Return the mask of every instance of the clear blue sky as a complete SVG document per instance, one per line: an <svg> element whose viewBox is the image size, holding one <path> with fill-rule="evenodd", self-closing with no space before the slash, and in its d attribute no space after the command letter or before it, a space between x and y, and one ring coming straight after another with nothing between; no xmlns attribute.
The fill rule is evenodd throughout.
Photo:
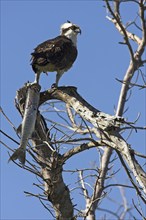
<svg viewBox="0 0 146 220"><path fill-rule="evenodd" d="M121 84L114 79L117 78L122 79L124 75L129 62L129 55L126 47L117 43L123 40L113 25L106 18L106 12L103 1L12 1L6 1L1 1L1 104L4 110L17 128L21 122L21 118L14 105L14 99L16 92L25 82L34 80L34 74L30 65L30 54L35 47L40 43L59 34L61 24L68 20L79 25L82 30L82 34L78 39L78 57L72 69L65 73L60 81L60 85L72 85L77 87L80 94L91 104L95 107L109 114L114 114L114 106L118 106L117 105ZM49 214L41 205L37 199L33 198L29 198L24 195L22 191L31 191L37 193L37 189L32 185L36 180L34 176L19 168L12 163L7 163L9 158L7 149L1 146L1 220L22 220L27 219L31 220L48 219ZM129 121L134 121L140 111L141 115L138 124L144 126L144 95L142 90L135 89L127 106L129 110L125 115ZM129 141L133 148L144 153L144 132L139 132L131 137ZM42 75L41 80L42 90L49 88L55 80L55 74L51 72L48 76ZM11 127L2 116L1 121L2 129L18 140ZM123 7L125 20L130 19L135 12L135 8L133 4L129 7ZM18 148L14 143L1 136L3 141L13 148ZM94 151L90 152L91 159L88 162L89 167L92 159L95 160ZM131 191L129 198L130 200L135 197L135 192ZM83 161L89 160L86 154L81 155ZM70 176L67 183L73 181ZM81 166L79 161L77 165ZM81 203L82 209L84 208ZM127 179L125 174L125 180Z"/></svg>

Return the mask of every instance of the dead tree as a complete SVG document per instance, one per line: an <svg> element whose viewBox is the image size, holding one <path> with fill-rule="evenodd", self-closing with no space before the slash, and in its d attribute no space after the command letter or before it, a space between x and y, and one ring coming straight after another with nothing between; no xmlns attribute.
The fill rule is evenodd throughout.
<svg viewBox="0 0 146 220"><path fill-rule="evenodd" d="M141 23L137 25L137 19L126 25L123 23L120 11L121 5L130 1L126 0L117 0L113 1L105 0L107 12L107 19L112 22L123 37L121 44L126 45L130 54L130 62L123 80L117 80L121 82L121 90L117 107L116 114L113 116L100 111L92 106L77 92L77 88L73 87L64 87L52 88L40 93L40 99L39 108L36 121L35 130L35 134L32 138L32 145L29 144L27 151L32 157L32 161L28 161L23 168L36 175L42 181L42 185L36 184L43 194L36 195L31 192L24 192L28 195L37 197L43 205L50 213L53 219L63 220L68 219L78 219L78 217L83 217L83 219L99 219L98 214L98 209L100 212L100 204L107 196L106 188L111 187L128 187L135 190L140 201L144 204L146 201L146 174L143 167L135 156L146 158L145 156L135 151L124 138L121 132L127 129L136 130L146 129L143 127L137 127L135 123L130 123L123 118L124 111L128 93L131 88L136 86L142 89L146 87L145 77L140 68L146 63L144 56L146 41L146 20L144 16L146 8L144 0L131 0L137 7L139 12L137 18ZM71 198L71 189L66 184L63 176L64 166L70 159L84 151L96 148L99 153L100 161L96 168L80 169L76 168L70 172L78 174L78 181L79 187L85 200L85 206L84 210L80 210L78 206L76 207ZM124 185L119 183L113 184L107 184L107 179L117 175L111 172L112 152L116 152L119 161L122 165L132 185ZM17 91L16 99L16 106L23 118L27 89L27 85L25 85ZM107 209L101 211L110 213L113 219L126 219L126 215L130 210L124 202L123 205L123 211L119 213L115 211L113 212ZM142 35L139 38L135 33L131 33L128 28L132 25L141 30ZM60 121L51 120L51 111L54 111L65 123L61 125ZM142 74L138 74L143 80L143 84L138 84L138 78L136 82L132 82L134 74L138 71ZM142 219L146 218L141 209L136 207L135 202L132 204L138 212ZM137 48L134 52L131 41L135 42ZM43 116L42 105L47 113L47 117ZM120 188L122 198L125 198L122 189ZM68 146L72 146L63 150L61 146ZM63 105L62 109L57 108L59 104ZM44 203L50 201L50 207ZM18 166L22 167L20 163L15 162ZM89 180L89 177L93 179L92 184ZM58 133L62 135L58 139ZM88 186L93 190L88 190Z"/></svg>

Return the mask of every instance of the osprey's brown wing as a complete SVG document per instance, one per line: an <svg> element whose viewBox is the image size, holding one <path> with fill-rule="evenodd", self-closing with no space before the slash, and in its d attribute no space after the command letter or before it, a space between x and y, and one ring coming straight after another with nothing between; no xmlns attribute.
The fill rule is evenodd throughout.
<svg viewBox="0 0 146 220"><path fill-rule="evenodd" d="M43 66L46 71L45 67L49 64L53 65L54 70L53 71L61 70L70 68L77 56L77 50L75 46L73 44L71 40L64 36L59 36L53 39L49 40L48 40L42 43L35 48L33 53L31 54L32 56L32 62L31 64L33 69L35 73L37 73L38 65L42 71L43 73ZM49 70L50 69L46 70L49 71Z"/></svg>

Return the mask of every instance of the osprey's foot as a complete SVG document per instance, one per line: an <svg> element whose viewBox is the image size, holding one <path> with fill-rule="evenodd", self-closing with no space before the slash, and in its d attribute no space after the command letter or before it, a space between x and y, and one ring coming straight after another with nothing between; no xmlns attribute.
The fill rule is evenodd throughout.
<svg viewBox="0 0 146 220"><path fill-rule="evenodd" d="M53 90L53 88L57 88L58 87L56 83L53 83L51 87Z"/></svg>

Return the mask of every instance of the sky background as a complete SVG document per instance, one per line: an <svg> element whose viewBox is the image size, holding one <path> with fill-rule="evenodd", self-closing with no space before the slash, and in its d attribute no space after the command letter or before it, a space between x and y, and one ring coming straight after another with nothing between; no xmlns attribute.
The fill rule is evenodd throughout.
<svg viewBox="0 0 146 220"><path fill-rule="evenodd" d="M9 1L1 1L1 93L0 97L1 101L1 105L4 111L17 128L21 122L21 118L14 105L14 99L16 92L25 82L34 80L34 74L30 65L30 54L38 44L48 39L59 35L60 25L68 20L79 25L82 31L82 35L78 37L78 57L72 68L68 72L64 74L58 85L69 85L76 86L80 95L96 108L110 114L114 115L114 108L117 106L121 85L115 78L122 79L128 66L129 60L129 54L126 47L118 43L123 41L115 26L106 19L107 12L102 1ZM37 199L33 198L29 198L24 195L23 191L32 191L38 193L33 184L37 180L34 176L18 167L12 163L7 163L9 158L8 151L5 147L1 145L1 213L1 220L9 220L13 219L18 220L30 219L43 220L48 219L49 214L41 205ZM136 88L132 92L130 99L127 104L128 110L124 116L130 121L134 121L139 113L142 113L137 125L145 126L145 92ZM145 152L145 134L143 130L142 132L135 133L127 140L133 148L143 153ZM92 160L96 161L94 150L80 155L81 159L76 157L76 166L81 167L85 165L90 167ZM136 8L134 4L126 4L122 6L122 10L124 17L124 22L131 21L136 16ZM42 87L42 91L50 87L55 81L55 73L51 73L47 76L42 74L40 83ZM1 116L1 126L2 130L19 141L10 124ZM19 147L2 135L1 140L14 149ZM66 165L67 169L75 167L75 162L71 160ZM134 190L127 194L130 200L136 198ZM72 177L68 176L67 183L73 182ZM84 202L81 200L80 208L84 209ZM127 180L126 173L124 179ZM119 175L119 179L124 177ZM115 191L113 197L117 195ZM78 201L77 195L71 195L76 197Z"/></svg>

